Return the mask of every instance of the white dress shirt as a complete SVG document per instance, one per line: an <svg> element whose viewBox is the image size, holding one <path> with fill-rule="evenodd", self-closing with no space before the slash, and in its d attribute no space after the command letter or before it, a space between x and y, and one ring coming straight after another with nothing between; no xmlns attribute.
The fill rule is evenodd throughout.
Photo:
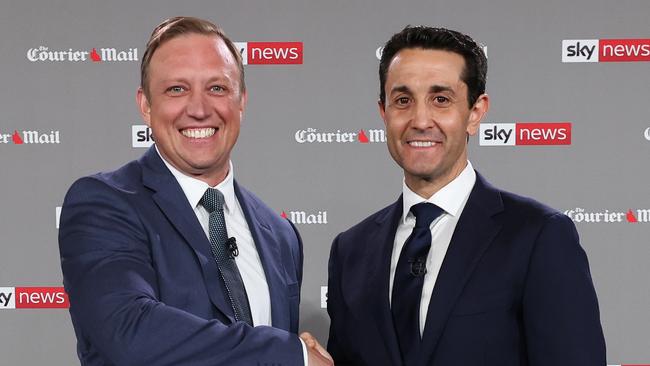
<svg viewBox="0 0 650 366"><path fill-rule="evenodd" d="M205 234L209 240L209 213L199 202L207 188L216 188L224 195L224 216L228 237L235 237L239 254L235 260L243 281L250 307L253 322L253 326L265 325L272 326L270 294L263 267L244 214L234 191L234 172L232 162L229 162L229 171L225 179L216 186L212 187L202 181L184 174L167 162L155 148L162 160L178 182L202 227ZM308 366L308 357L305 343L301 340L304 364Z"/></svg>
<svg viewBox="0 0 650 366"><path fill-rule="evenodd" d="M427 271L425 275L420 303L419 326L421 336L424 330L429 303L437 277L451 240L455 228L476 180L476 174L469 160L463 171L453 180L428 199L421 197L410 189L404 180L403 187L403 213L396 232L391 258L389 292L390 297L389 302L392 298L392 292L396 268L403 246L410 235L415 225L415 216L409 211L413 205L424 202L432 203L445 211L430 225L432 240L431 247L428 254L426 264Z"/></svg>

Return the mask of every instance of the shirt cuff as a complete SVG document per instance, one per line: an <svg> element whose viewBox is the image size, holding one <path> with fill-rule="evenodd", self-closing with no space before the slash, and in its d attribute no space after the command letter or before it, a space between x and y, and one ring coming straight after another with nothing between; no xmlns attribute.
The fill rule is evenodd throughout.
<svg viewBox="0 0 650 366"><path fill-rule="evenodd" d="M307 350L306 345L303 340L299 338L302 347L304 364L305 366L309 366L308 363L308 354Z"/></svg>

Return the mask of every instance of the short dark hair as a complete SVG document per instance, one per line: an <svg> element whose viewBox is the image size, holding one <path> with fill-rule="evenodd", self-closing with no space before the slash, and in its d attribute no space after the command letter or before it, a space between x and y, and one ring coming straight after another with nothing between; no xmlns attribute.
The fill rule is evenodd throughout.
<svg viewBox="0 0 650 366"><path fill-rule="evenodd" d="M422 26L412 26L408 25L397 34L393 35L383 48L379 66L380 90L380 102L385 105L385 85L389 66L396 54L403 49L426 49L450 51L461 55L465 61L465 66L460 78L468 87L468 100L470 109L481 94L485 93L485 89L487 74L487 59L481 46L470 37L459 32L447 29Z"/></svg>
<svg viewBox="0 0 650 366"><path fill-rule="evenodd" d="M167 19L162 22L154 29L148 42L141 63L141 87L148 99L149 97L148 73L152 56L159 47L166 42L177 37L188 34L198 34L218 37L223 40L235 59L240 73L240 91L245 91L244 69L241 54L232 41L228 38L220 27L208 21L199 18L180 16Z"/></svg>

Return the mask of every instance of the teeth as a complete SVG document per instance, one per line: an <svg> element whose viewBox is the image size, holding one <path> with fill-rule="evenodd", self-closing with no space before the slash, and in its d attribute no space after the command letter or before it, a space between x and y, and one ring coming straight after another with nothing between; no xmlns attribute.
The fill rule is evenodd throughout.
<svg viewBox="0 0 650 366"><path fill-rule="evenodd" d="M434 145L435 143L431 141L413 141L409 142L409 145L416 147L430 147Z"/></svg>
<svg viewBox="0 0 650 366"><path fill-rule="evenodd" d="M197 128L193 129L185 129L180 132L186 137L198 139L211 137L211 136L215 134L216 130L215 128Z"/></svg>

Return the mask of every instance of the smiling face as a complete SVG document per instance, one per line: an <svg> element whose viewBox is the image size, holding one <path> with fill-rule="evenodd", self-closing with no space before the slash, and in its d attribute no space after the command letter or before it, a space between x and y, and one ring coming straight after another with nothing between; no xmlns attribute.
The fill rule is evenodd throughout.
<svg viewBox="0 0 650 366"><path fill-rule="evenodd" d="M137 98L143 119L151 127L155 142L163 158L177 169L185 174L204 181L212 186L222 181L228 173L230 153L238 138L241 120L246 102L246 93L241 91L239 70L236 61L223 40L216 36L196 34L187 34L169 40L160 46L152 56L148 73L149 92L147 97L141 87L138 91Z"/></svg>
<svg viewBox="0 0 650 366"><path fill-rule="evenodd" d="M476 134L481 119L489 107L488 97L483 93L472 107L468 107L467 86L461 79L465 63L463 57L458 54L448 51L412 48L407 48L397 53L389 65L385 88L386 98L385 103L379 103L380 113L386 126L388 148L392 157L404 170L406 184L409 188L423 197L428 198L460 174L466 165L467 157L467 136Z"/></svg>

